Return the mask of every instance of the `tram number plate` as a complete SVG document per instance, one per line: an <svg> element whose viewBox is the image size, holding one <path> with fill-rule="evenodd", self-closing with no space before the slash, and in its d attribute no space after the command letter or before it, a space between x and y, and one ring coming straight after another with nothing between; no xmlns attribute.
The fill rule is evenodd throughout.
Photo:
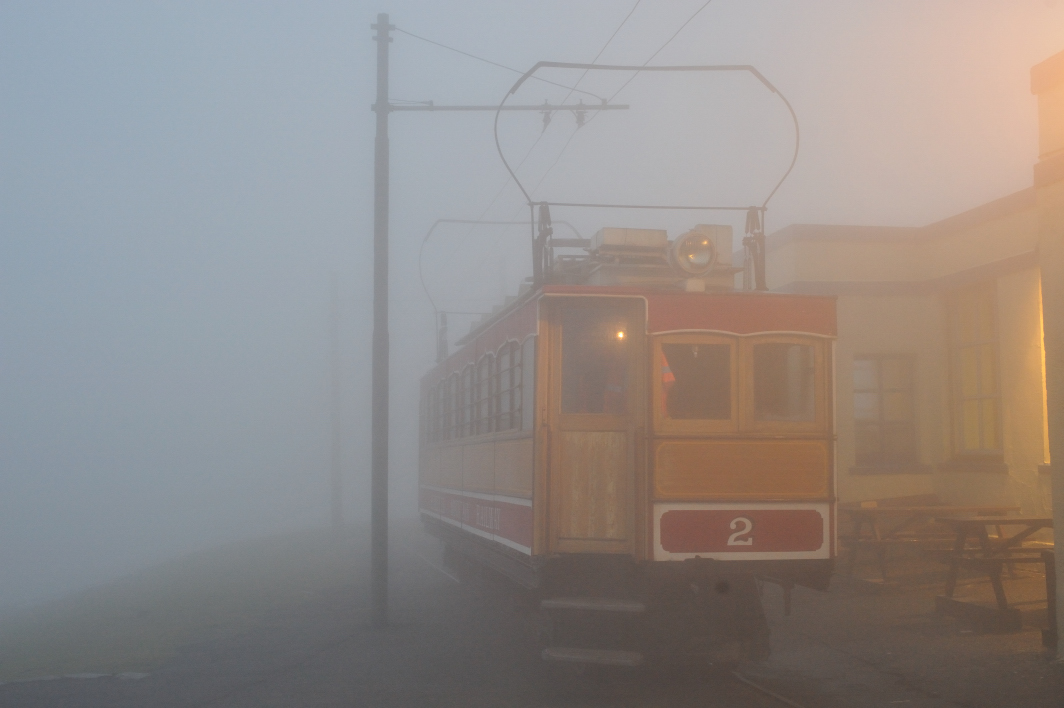
<svg viewBox="0 0 1064 708"><path fill-rule="evenodd" d="M719 509L669 510L662 514L660 522L660 541L663 550L671 553L732 552L807 552L819 550L824 544L824 519L819 511L812 509Z"/></svg>

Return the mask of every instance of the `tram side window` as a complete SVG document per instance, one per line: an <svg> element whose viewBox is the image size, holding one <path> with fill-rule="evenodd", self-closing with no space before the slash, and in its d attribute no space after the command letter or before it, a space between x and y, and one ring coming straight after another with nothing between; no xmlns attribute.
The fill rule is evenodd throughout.
<svg viewBox="0 0 1064 708"><path fill-rule="evenodd" d="M476 371L474 412L475 416L473 430L474 434L483 434L493 432L493 373L495 357L490 353L482 356L478 362Z"/></svg>
<svg viewBox="0 0 1064 708"><path fill-rule="evenodd" d="M622 415L627 413L628 362L628 323L624 313L614 308L585 306L564 311L562 318L562 413Z"/></svg>
<svg viewBox="0 0 1064 708"><path fill-rule="evenodd" d="M438 387L433 387L428 390L424 404L421 417L422 423L422 436L423 440L432 441L438 441L438 425L439 421L437 415L437 407Z"/></svg>
<svg viewBox="0 0 1064 708"><path fill-rule="evenodd" d="M765 343L753 345L753 362L755 413L756 419L764 421L787 421L802 422L815 420L814 402L815 398L815 362L813 346L789 343Z"/></svg>
<svg viewBox="0 0 1064 708"><path fill-rule="evenodd" d="M515 342L510 342L501 349L496 360L496 431L506 431L519 427L520 419L520 407L521 351Z"/></svg>
<svg viewBox="0 0 1064 708"><path fill-rule="evenodd" d="M473 421L473 365L469 364L462 370L459 382L459 391L456 397L458 401L458 428L456 437L465 437L470 435Z"/></svg>
<svg viewBox="0 0 1064 708"><path fill-rule="evenodd" d="M666 418L722 420L730 419L732 414L731 394L731 347L726 344L667 343L662 345L661 382L663 412Z"/></svg>
<svg viewBox="0 0 1064 708"><path fill-rule="evenodd" d="M514 406L516 418L514 427L524 430L531 430L533 426L535 394L534 390L535 380L535 365L536 337L529 337L523 342L520 353L520 366L519 375L520 385L516 392L516 400Z"/></svg>
<svg viewBox="0 0 1064 708"><path fill-rule="evenodd" d="M442 403L444 416L443 435L444 439L452 439L459 436L457 428L458 423L456 394L458 390L458 374L452 374L443 382L444 390L444 394Z"/></svg>

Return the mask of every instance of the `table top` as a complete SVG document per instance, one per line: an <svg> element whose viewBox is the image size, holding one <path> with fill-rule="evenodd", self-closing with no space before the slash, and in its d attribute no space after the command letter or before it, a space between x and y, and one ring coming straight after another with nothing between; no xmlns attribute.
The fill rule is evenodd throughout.
<svg viewBox="0 0 1064 708"><path fill-rule="evenodd" d="M1019 506L998 505L994 506L960 506L946 505L924 506L892 506L872 507L840 506L838 508L840 512L851 514L862 514L886 516L891 515L903 516L926 515L934 517L959 514L995 515L1020 510Z"/></svg>
<svg viewBox="0 0 1064 708"><path fill-rule="evenodd" d="M1015 525L1036 526L1053 528L1053 519L1049 517L992 516L945 516L936 517L936 521L956 525L971 525L975 526L982 525Z"/></svg>

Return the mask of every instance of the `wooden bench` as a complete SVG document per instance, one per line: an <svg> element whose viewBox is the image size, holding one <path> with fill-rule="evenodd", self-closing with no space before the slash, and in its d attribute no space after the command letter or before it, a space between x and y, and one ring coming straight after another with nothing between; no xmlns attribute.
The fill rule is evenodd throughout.
<svg viewBox="0 0 1064 708"><path fill-rule="evenodd" d="M950 550L954 536L947 526L935 522L937 517L959 514L991 515L1007 513L1020 510L1018 506L960 506L944 504L936 495L930 494L839 504L840 517L849 520L849 532L839 535L840 544L849 550L845 573L852 575L858 555L866 550L877 557L882 580L888 580L888 549L902 547L917 547L923 550L946 552Z"/></svg>

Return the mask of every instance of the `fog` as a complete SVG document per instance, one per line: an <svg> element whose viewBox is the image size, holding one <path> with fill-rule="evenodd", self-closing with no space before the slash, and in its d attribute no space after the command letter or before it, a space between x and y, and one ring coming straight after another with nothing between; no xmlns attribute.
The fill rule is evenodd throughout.
<svg viewBox="0 0 1064 708"><path fill-rule="evenodd" d="M0 606L27 604L220 542L327 524L329 511L329 281L335 272L341 295L345 514L351 525L368 522L373 116L376 47L369 26L383 10L400 29L524 71L540 60L591 62L633 4L598 1L450 2L4 3L0 9L0 424ZM922 225L1029 186L1037 151L1035 100L1028 90L1028 68L1062 48L1064 3L1047 0L831 2L714 0L654 59L655 64L754 64L792 102L802 128L798 165L769 205L768 231L794 223ZM533 147L519 175L538 199L759 205L789 164L794 133L784 106L751 76L639 76L615 98L632 108L596 116L562 152L576 129L572 115L556 114L545 132L540 113L511 113L500 120L500 142L514 165ZM394 113L391 118L392 511L399 519L415 514L418 379L434 360L433 310L418 280L417 249L437 218L523 220L528 210L495 152L491 113ZM527 228L443 225L425 247L425 283L440 309L487 312L530 272ZM392 98L446 104L497 104L518 75L399 33L392 44ZM599 62L643 64L703 2L645 0L604 51ZM703 214L555 209L585 237L606 225L668 228L671 235L712 218ZM512 103L559 101L568 92L546 84L527 81ZM629 76L591 73L580 88L610 96ZM568 85L580 74L556 70L546 77ZM455 315L451 331L465 332L471 316Z"/></svg>

